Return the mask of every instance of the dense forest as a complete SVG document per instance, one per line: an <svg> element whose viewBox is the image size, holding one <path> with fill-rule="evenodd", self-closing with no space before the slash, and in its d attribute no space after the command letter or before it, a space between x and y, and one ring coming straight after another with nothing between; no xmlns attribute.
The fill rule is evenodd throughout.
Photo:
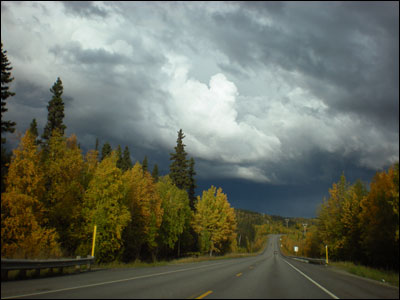
<svg viewBox="0 0 400 300"><path fill-rule="evenodd" d="M156 179L138 162L124 171L118 166L122 159L116 150L100 159L96 150L90 150L84 158L78 145L76 136L64 137L55 129L47 142L42 140L40 148L37 144L37 138L31 130L27 130L18 147L14 150L5 180L5 190L1 198L2 211L1 215L2 221L1 248L2 257L21 257L25 258L54 257L91 254L93 228L96 224L97 231L95 256L99 262L106 262L117 260L128 261L161 257L178 256L182 253L197 251L204 253L223 253L232 251L236 241L236 221L234 212L222 190L212 187L196 199L192 211L186 186L178 188L171 173ZM181 176L188 176L188 172L181 172Z"/></svg>
<svg viewBox="0 0 400 300"><path fill-rule="evenodd" d="M178 131L177 145L170 155L170 173L159 176L157 164L149 173L147 156L142 162L132 163L128 147L122 153L120 145L115 150L106 141L100 152L97 138L95 148L83 155L76 135L65 136L63 88L62 79L58 78L50 90L52 97L48 104L48 118L43 134L39 137L36 118L20 139L18 147L8 154L3 146L7 140L2 137L1 256L5 258L39 258L66 257L78 255L85 256L91 253L93 234L96 225L96 245L94 254L98 262L166 259L192 253L222 254L236 250L236 224L235 213L222 189L212 186L200 196L195 197L195 162L193 158L188 159L183 142L184 134L182 130ZM12 68L2 45L1 60L2 133L14 132L16 123L4 120L3 115L7 110L5 101L16 94L9 90L9 85L14 79L11 75Z"/></svg>
<svg viewBox="0 0 400 300"><path fill-rule="evenodd" d="M300 230L294 230L282 238L282 243L286 251L293 254L294 245L298 246L300 256L315 257L325 257L325 245L329 250L329 259L339 261L348 261L377 268L392 269L398 271L399 267L399 165L398 162L387 169L376 173L369 186L358 179L353 185L348 182L343 173L338 182L333 184L329 191L330 198L324 200L318 209L317 218L308 226L305 234Z"/></svg>
<svg viewBox="0 0 400 300"><path fill-rule="evenodd" d="M312 257L323 257L327 245L332 260L347 260L371 266L398 270L399 236L399 163L395 164L385 171L377 172L369 186L360 181L350 184L343 175L329 190L330 197L319 206L316 219L290 218L273 216L230 207L226 194L219 188L213 186L196 197L195 160L187 157L183 141L185 137L183 131L179 130L175 149L170 155L171 162L168 174L160 175L156 163L151 173L148 169L149 162L147 156L140 162L132 162L129 148L118 145L114 150L107 141L101 149L97 138L95 147L84 154L75 135L65 136L63 89L62 80L58 78L50 90L52 97L47 105L48 113L47 122L40 137L35 117L20 140L18 147L8 154L4 147L6 140L3 134L15 132L15 121L5 120L6 102L16 94L9 90L9 85L14 79L11 75L12 68L2 44L1 51L1 211L1 257L6 258L40 258L85 256L91 254L94 226L97 228L95 255L97 262L147 260L168 259L190 255L222 255L229 252L257 252L262 250L269 233L282 234L282 246L285 252L292 253L295 245L300 249L297 255Z"/></svg>
<svg viewBox="0 0 400 300"><path fill-rule="evenodd" d="M41 136L35 118L12 153L6 153L4 146L6 140L2 135L1 220L1 255L5 258L41 258L85 256L91 253L94 228L96 226L96 245L94 254L98 262L168 259L190 255L222 255L228 252L255 252L260 250L265 243L267 234L274 226L273 218L262 214L231 208L226 194L219 188L212 186L196 198L195 163L193 158L188 159L183 142L184 132L179 130L175 151L170 154L170 174L159 175L157 163L150 173L147 155L142 162L132 162L129 148L125 145L124 152L119 144L114 150L107 141L101 148L97 137L94 148L83 154L76 135L65 136L63 89L62 79L58 78L50 90L52 96L48 104L48 119ZM3 114L7 111L6 102L16 94L10 91L9 85L14 79L11 75L12 68L2 47L1 53L2 71L2 133L14 133L16 122L4 121Z"/></svg>

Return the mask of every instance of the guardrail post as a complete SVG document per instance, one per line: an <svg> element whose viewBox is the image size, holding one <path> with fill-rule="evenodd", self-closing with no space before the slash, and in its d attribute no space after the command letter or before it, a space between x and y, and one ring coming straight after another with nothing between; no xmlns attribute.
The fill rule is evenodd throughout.
<svg viewBox="0 0 400 300"><path fill-rule="evenodd" d="M75 268L75 272L78 273L80 272L80 265L76 265ZM78 256L77 255L76 259L80 259L82 257Z"/></svg>
<svg viewBox="0 0 400 300"><path fill-rule="evenodd" d="M88 271L91 270L91 263L89 262L88 261L87 268ZM92 258L92 256L91 255L87 255L87 258Z"/></svg>

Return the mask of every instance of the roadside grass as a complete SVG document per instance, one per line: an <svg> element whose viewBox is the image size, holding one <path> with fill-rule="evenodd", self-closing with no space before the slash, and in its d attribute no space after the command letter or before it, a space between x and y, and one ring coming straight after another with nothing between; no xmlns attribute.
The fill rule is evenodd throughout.
<svg viewBox="0 0 400 300"><path fill-rule="evenodd" d="M129 263L125 263L117 261L108 263L97 264L95 268L103 268L107 269L116 268L126 268L147 267L151 267L180 264L201 262L204 261L219 260L244 257L255 256L259 254L259 252L255 253L229 253L225 255L221 256L212 256L206 255L187 257L180 258L174 259L170 261L165 261L145 262L138 260Z"/></svg>
<svg viewBox="0 0 400 300"><path fill-rule="evenodd" d="M399 274L393 271L389 271L378 269L373 268L355 264L351 262L330 262L329 265L346 271L352 274L376 280L381 282L385 282L389 284L394 286L399 287Z"/></svg>
<svg viewBox="0 0 400 300"><path fill-rule="evenodd" d="M398 272L383 270L355 264L355 263L347 261L343 262L335 262L329 261L329 265L338 269L340 269L352 274L363 277L375 280L392 285L393 286L399 287L399 274ZM281 247L281 252L286 256L293 256L296 254L291 253L285 246Z"/></svg>
<svg viewBox="0 0 400 300"><path fill-rule="evenodd" d="M201 262L204 261L219 260L237 258L255 256L259 255L265 248L269 239L267 237L265 244L265 246L258 251L253 253L239 253L239 252L224 254L226 255L216 256L202 255L179 258L167 261L143 262L139 260L133 261L135 262L125 263L117 261L109 263L97 264L96 267L99 268L103 268L107 269L112 268L125 268L146 267L150 267L170 265Z"/></svg>

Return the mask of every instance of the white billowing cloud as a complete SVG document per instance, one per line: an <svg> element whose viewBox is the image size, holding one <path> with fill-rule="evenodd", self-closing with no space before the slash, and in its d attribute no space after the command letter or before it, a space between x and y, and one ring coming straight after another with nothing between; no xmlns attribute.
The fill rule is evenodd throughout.
<svg viewBox="0 0 400 300"><path fill-rule="evenodd" d="M286 179L280 178L279 169L302 161L315 151L358 160L355 164L377 169L398 159L398 126L391 130L377 126L369 116L374 116L373 106L366 100L367 115L344 109L347 105L363 101L364 95L376 95L368 90L373 84L355 86L360 90L365 89L365 93L356 93L353 98L348 98L347 81L355 79L346 75L347 66L342 58L350 52L352 61L359 56L359 46L348 52L333 51L331 40L310 38L301 39L305 26L293 26L291 20L253 10L243 13L241 3L189 3L178 6L174 4L107 3L95 2L95 6L105 13L88 14L98 11L88 5L83 12L78 4L74 9L66 11L62 2L2 2L2 39L13 67L14 84L24 82L40 88L43 104L50 98L49 88L60 75L67 95L75 99L66 106L66 121L70 130L83 136L87 135L129 144L131 149L137 147L174 149L178 129L183 128L188 153L208 168L198 176L237 177L255 181L274 182ZM8 117L24 128L26 123L34 117L43 125L47 112L45 104L41 108L34 92L29 101L22 97L20 90L8 105ZM300 13L301 24L316 26ZM299 39L291 39L292 33L301 28ZM380 72L363 72L372 78ZM368 55L359 61L370 61ZM361 66L359 70L375 70ZM332 55L323 54L331 48ZM29 107L33 101L38 109ZM329 26L328 34L336 27Z"/></svg>
<svg viewBox="0 0 400 300"><path fill-rule="evenodd" d="M146 128L153 128L153 138L169 148L175 145L177 131L182 128L186 136L184 141L191 156L213 162L223 167L210 169L207 165L207 173L212 172L216 176L245 179L264 182L280 182L268 167L271 162L300 160L315 149L329 153L338 153L349 157L354 153L359 153L358 163L369 168L376 168L384 163L378 153L381 146L370 145L371 140L384 142L387 138L381 136L375 131L365 130L366 124L350 115L332 115L324 101L308 90L295 84L301 80L301 74L292 75L285 73L266 74L268 84L263 95L259 96L240 95L237 85L221 72L212 75L207 83L190 76L192 65L187 57L170 53L162 71L165 77L161 88L169 95L169 99L158 102L147 102L142 104L142 112L152 117L147 118L152 121L145 124ZM396 145L388 145L388 154L396 152Z"/></svg>
<svg viewBox="0 0 400 300"><path fill-rule="evenodd" d="M248 162L277 160L281 152L279 139L273 135L268 135L250 124L237 121L238 112L236 106L239 94L235 84L227 79L223 73L217 73L210 78L208 85L188 76L189 64L185 57L173 55L168 55L169 61L162 70L172 79L163 86L169 93L171 98L167 105L169 116L172 122L171 130L177 131L181 127L186 135L185 141L191 154L202 159L215 160L224 163L233 163L230 176L268 181L267 177L263 175L261 170L253 167L247 168L239 165Z"/></svg>

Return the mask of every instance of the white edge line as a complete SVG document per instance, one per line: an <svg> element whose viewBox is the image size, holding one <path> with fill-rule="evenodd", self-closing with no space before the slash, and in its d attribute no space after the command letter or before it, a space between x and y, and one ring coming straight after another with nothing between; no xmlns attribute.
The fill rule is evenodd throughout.
<svg viewBox="0 0 400 300"><path fill-rule="evenodd" d="M11 296L5 297L1 297L1 299L9 299L25 297L40 295L53 293L65 291L78 289L91 287L110 284L133 280L150 277L158 276L163 275L180 272L191 270L204 268L206 267L218 265L223 263L225 262L219 262L221 263L216 263L209 265L202 266L198 267L182 269L171 271L159 273L145 275L128 278L119 280L103 282L92 284L74 287L66 288L55 290L28 294Z"/></svg>
<svg viewBox="0 0 400 300"><path fill-rule="evenodd" d="M285 260L284 261L297 271L306 278L314 284L321 289L330 296L334 299L339 299L338 297L316 282L312 279L297 268L295 267L291 264Z"/></svg>

